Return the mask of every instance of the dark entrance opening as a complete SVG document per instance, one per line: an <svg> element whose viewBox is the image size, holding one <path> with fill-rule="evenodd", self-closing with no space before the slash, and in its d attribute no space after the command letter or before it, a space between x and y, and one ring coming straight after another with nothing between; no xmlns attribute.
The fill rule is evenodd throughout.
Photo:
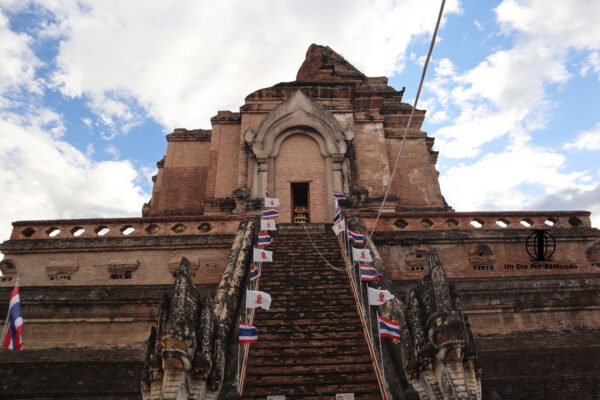
<svg viewBox="0 0 600 400"><path fill-rule="evenodd" d="M309 182L298 182L296 183L291 183L292 205L292 219L294 223L305 223L309 222Z"/></svg>

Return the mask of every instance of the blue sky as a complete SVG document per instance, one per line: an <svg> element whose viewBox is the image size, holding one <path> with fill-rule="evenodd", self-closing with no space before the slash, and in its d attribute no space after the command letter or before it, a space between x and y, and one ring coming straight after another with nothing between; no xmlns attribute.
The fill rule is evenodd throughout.
<svg viewBox="0 0 600 400"><path fill-rule="evenodd" d="M151 178L166 149L165 134L176 128L210 128L210 118L219 110L238 110L246 95L259 88L294 79L310 43L327 44L369 76L390 76L390 86L406 89L404 100L412 103L439 7L439 1L408 0L400 1L217 2L193 1L22 1L0 0L0 184L2 203L0 214L0 241L8 238L11 221L27 219L138 216L151 193ZM480 210L591 209L595 226L600 226L600 116L598 112L600 79L600 3L591 1L453 1L449 0L418 108L429 110L423 129L435 138L442 190L449 204L459 211Z"/></svg>

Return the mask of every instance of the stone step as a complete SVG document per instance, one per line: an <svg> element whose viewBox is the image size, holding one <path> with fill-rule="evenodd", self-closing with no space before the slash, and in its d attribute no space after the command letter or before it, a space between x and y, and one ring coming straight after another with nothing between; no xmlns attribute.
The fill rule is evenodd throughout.
<svg viewBox="0 0 600 400"><path fill-rule="evenodd" d="M243 398L263 399L268 395L284 394L288 399L318 399L320 394L329 399L340 393L354 393L356 399L377 399L381 398L370 355L365 339L340 249L335 236L331 235L312 236L315 245L324 257L340 271L328 267L305 235L275 236L276 243L266 248L274 253L275 262L263 264L259 290L268 292L272 298L271 310L256 310L252 324L259 329L259 342L249 346Z"/></svg>

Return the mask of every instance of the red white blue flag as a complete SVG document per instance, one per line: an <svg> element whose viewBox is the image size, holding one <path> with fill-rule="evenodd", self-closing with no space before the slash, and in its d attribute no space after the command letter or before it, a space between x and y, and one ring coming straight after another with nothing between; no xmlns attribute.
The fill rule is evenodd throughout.
<svg viewBox="0 0 600 400"><path fill-rule="evenodd" d="M357 244L361 244L360 245L364 244L364 233L360 232L356 232L349 229L347 230L348 234L348 239L353 241Z"/></svg>
<svg viewBox="0 0 600 400"><path fill-rule="evenodd" d="M389 337L395 339L401 339L401 334L400 323L396 322L386 319L378 315L379 333L380 337Z"/></svg>
<svg viewBox="0 0 600 400"><path fill-rule="evenodd" d="M239 326L239 343L258 343L258 329L251 325L240 321Z"/></svg>
<svg viewBox="0 0 600 400"><path fill-rule="evenodd" d="M258 265L251 265L250 276L250 280L251 282L256 280L261 277L261 273L260 268Z"/></svg>
<svg viewBox="0 0 600 400"><path fill-rule="evenodd" d="M16 350L22 350L22 340L21 336L23 331L23 322L19 291L18 287L15 287L11 293L9 304L8 317L8 323L7 330L3 345L5 349Z"/></svg>
<svg viewBox="0 0 600 400"><path fill-rule="evenodd" d="M372 281L376 280L382 276L382 275L383 274L373 267L366 264L361 263L360 266L360 270L361 280L366 281Z"/></svg>
<svg viewBox="0 0 600 400"><path fill-rule="evenodd" d="M340 222L342 218L342 216L340 208L336 208L336 211L333 219L333 223L336 224Z"/></svg>
<svg viewBox="0 0 600 400"><path fill-rule="evenodd" d="M268 233L259 233L258 236L258 245L259 247L263 247L271 244L275 242L274 241L270 236Z"/></svg>
<svg viewBox="0 0 600 400"><path fill-rule="evenodd" d="M266 190L265 195L267 197L271 197L271 195L272 195L270 190L268 188L264 189Z"/></svg>
<svg viewBox="0 0 600 400"><path fill-rule="evenodd" d="M344 193L337 191L334 190L333 193L334 199L338 200L347 200L347 199Z"/></svg>
<svg viewBox="0 0 600 400"><path fill-rule="evenodd" d="M265 218L269 218L280 217L276 208L264 208L262 211L262 217Z"/></svg>

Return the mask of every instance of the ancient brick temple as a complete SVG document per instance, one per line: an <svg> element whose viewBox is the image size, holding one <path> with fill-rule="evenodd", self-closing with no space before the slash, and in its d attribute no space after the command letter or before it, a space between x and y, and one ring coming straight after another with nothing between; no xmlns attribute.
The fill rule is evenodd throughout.
<svg viewBox="0 0 600 400"><path fill-rule="evenodd" d="M24 322L24 352L0 351L0 399L189 399L236 398L266 398L267 394L298 398L334 398L337 393L354 393L356 399L600 399L600 232L591 225L588 211L500 212L455 212L444 200L439 185L433 139L420 129L426 112L416 109L395 178L372 239L366 246L383 277L368 286L389 290L396 297L378 308L366 306L365 286L347 266L346 254L330 227L334 211L333 190L345 193L348 200L339 202L351 229L366 232L374 225L412 109L384 77L367 77L329 47L311 45L294 81L251 92L238 112L220 111L211 119L212 130L175 129L167 138L166 156L158 162L152 197L139 218L15 221L11 238L1 245L0 312L6 312L10 290L19 277ZM259 343L242 350L237 344L238 320L247 318L244 297L266 187L280 200L278 232L273 232L274 263L264 263L259 286L274 297L270 311L256 310L252 321L259 330ZM402 340L384 338L382 348L368 332L376 313L401 324Z"/></svg>

